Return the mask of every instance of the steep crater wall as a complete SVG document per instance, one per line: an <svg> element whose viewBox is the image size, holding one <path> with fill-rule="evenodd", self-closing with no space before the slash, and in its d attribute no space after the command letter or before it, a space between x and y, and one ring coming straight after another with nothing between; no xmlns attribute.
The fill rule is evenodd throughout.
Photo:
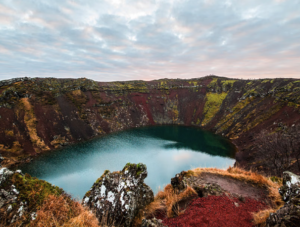
<svg viewBox="0 0 300 227"><path fill-rule="evenodd" d="M238 150L236 157L237 165L249 168L261 168L256 160L254 139L261 130L279 131L300 123L300 80L290 79L256 80L237 80L212 76L208 77L184 80L178 79L164 79L146 82L142 81L114 82L107 83L94 81L86 79L22 78L0 82L0 154L3 160L2 165L8 167L30 159L36 154L102 135L135 127L164 124L177 124L191 126L197 126L214 132L228 138L237 146Z"/></svg>

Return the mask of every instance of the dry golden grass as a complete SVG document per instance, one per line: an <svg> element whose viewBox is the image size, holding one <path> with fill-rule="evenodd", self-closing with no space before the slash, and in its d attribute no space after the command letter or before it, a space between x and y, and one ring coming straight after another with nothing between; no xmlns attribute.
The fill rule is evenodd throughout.
<svg viewBox="0 0 300 227"><path fill-rule="evenodd" d="M12 136L13 138L14 134L13 130L5 130L5 135L8 136Z"/></svg>
<svg viewBox="0 0 300 227"><path fill-rule="evenodd" d="M80 90L75 90L71 92L73 96L74 95L77 96L81 96L82 95L82 91Z"/></svg>
<svg viewBox="0 0 300 227"><path fill-rule="evenodd" d="M188 186L185 190L180 193L175 193L170 183L169 185L166 185L163 191L159 191L156 195L153 202L146 206L137 216L134 222L135 227L136 226L140 226L141 222L143 218L150 218L154 216L159 212L162 213L168 217L171 217L179 215L183 212L179 211L178 201L179 202L189 197L197 195L197 192L192 188Z"/></svg>
<svg viewBox="0 0 300 227"><path fill-rule="evenodd" d="M32 107L28 99L29 98L23 98L19 100L21 101L19 102L23 105L25 112L24 121L28 130L31 142L36 145L39 149L44 150L50 150L50 149L44 142L39 136L38 138L36 127L36 121L37 121ZM37 148L36 151L38 152Z"/></svg>
<svg viewBox="0 0 300 227"><path fill-rule="evenodd" d="M79 202L76 202L65 196L61 195L59 196L49 195L43 204L41 208L37 212L37 218L32 222L32 226L41 227L69 227L73 226L78 227L95 227L99 226L97 218L91 213L87 210L83 208Z"/></svg>
<svg viewBox="0 0 300 227"><path fill-rule="evenodd" d="M63 227L98 227L98 220L94 215L94 214L87 210L81 207L81 210L79 215L71 219L65 224L64 223Z"/></svg>
<svg viewBox="0 0 300 227"><path fill-rule="evenodd" d="M265 209L267 210L262 210L256 213L253 213L253 224L258 226L260 227L264 227L266 224L265 223L267 219L270 215L272 213L276 212L276 210L274 209Z"/></svg>
<svg viewBox="0 0 300 227"><path fill-rule="evenodd" d="M18 154L22 152L23 150L23 149L20 143L18 142L20 141L14 141L13 144L14 145L10 148L6 147L2 144L0 144L0 149L6 152L8 152L12 154Z"/></svg>

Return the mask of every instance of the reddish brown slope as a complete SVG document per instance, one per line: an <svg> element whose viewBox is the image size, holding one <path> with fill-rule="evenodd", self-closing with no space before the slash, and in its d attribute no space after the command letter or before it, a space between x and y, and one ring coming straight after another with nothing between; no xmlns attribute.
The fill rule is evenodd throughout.
<svg viewBox="0 0 300 227"><path fill-rule="evenodd" d="M33 79L8 83L0 87L2 92L0 96L0 154L6 159L2 164L8 166L31 155L44 151L80 141L87 140L96 136L135 127L159 124L177 124L198 126L212 131L231 139L238 146L237 161L239 165L260 167L255 165L255 148L253 144L255 136L263 129L272 130L279 130L299 123L300 119L299 107L300 101L300 80L288 79L260 80L251 81L235 80L210 76L204 78L185 80L161 80L146 82L140 81L100 83L85 79Z"/></svg>

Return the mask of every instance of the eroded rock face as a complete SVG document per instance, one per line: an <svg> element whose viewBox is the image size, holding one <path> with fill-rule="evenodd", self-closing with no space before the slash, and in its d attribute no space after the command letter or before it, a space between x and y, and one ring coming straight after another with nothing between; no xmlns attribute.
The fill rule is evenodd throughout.
<svg viewBox="0 0 300 227"><path fill-rule="evenodd" d="M290 226L299 226L300 220L300 177L290 172L287 171L283 173L283 185L279 190L279 192L282 196L284 201L286 202L284 206L277 211L276 213L272 213L268 219L267 220L267 225L268 227L275 226L281 227Z"/></svg>
<svg viewBox="0 0 300 227"><path fill-rule="evenodd" d="M104 173L94 184L90 190L86 194L83 199L83 205L88 207L95 213L101 224L109 224L107 223L118 225L131 226L134 218L139 210L154 200L154 196L152 191L149 186L143 182L147 175L147 169L145 164L132 164L128 163L121 171L111 173L107 169Z"/></svg>

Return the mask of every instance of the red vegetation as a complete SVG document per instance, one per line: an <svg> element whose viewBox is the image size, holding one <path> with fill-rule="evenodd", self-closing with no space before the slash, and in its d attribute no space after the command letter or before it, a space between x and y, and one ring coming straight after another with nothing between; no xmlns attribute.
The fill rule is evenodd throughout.
<svg viewBox="0 0 300 227"><path fill-rule="evenodd" d="M266 207L265 204L253 199L246 198L244 203L240 201L236 198L229 198L226 196L207 196L209 197L198 198L193 201L182 215L172 218L166 218L163 220L163 224L169 227L196 227L200 226L221 227L226 226L235 227L253 226L251 213L256 212ZM237 207L235 203L239 205Z"/></svg>

